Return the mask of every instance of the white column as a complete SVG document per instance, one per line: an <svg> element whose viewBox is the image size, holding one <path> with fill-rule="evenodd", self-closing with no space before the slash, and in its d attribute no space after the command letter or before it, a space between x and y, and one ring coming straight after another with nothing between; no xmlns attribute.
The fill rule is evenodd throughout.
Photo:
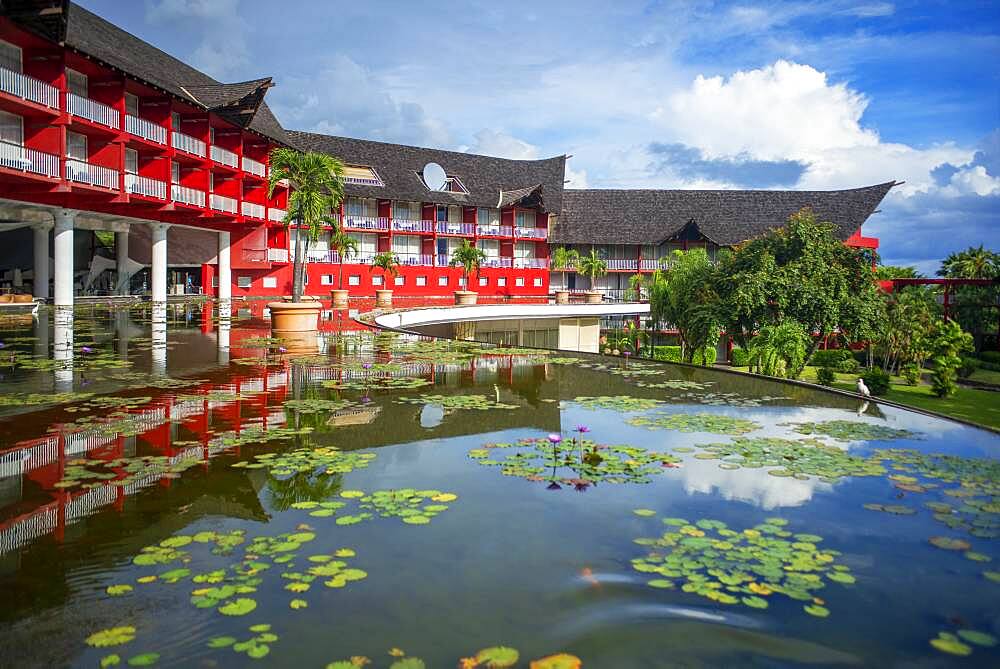
<svg viewBox="0 0 1000 669"><path fill-rule="evenodd" d="M56 212L54 230L54 305L72 307L74 299L74 223L77 211L63 209Z"/></svg>
<svg viewBox="0 0 1000 669"><path fill-rule="evenodd" d="M218 288L218 296L219 300L231 300L232 279L231 268L231 256L230 252L231 236L230 232L218 232L218 270L217 274ZM205 287L206 291L210 287Z"/></svg>
<svg viewBox="0 0 1000 669"><path fill-rule="evenodd" d="M153 303L165 303L167 296L167 232L169 224L157 223L151 225L152 233L152 264L151 269L152 299Z"/></svg>
<svg viewBox="0 0 1000 669"><path fill-rule="evenodd" d="M129 241L129 230L115 232L116 263L117 283L117 293L121 295L125 295L129 294L130 277L128 273Z"/></svg>
<svg viewBox="0 0 1000 669"><path fill-rule="evenodd" d="M158 302L154 300L151 311L151 372L153 376L162 377L167 376L167 306L165 301Z"/></svg>
<svg viewBox="0 0 1000 669"><path fill-rule="evenodd" d="M45 299L49 298L49 232L53 227L48 224L38 224L33 227L34 238L33 243L34 258L33 269L34 280L33 293L36 298Z"/></svg>
<svg viewBox="0 0 1000 669"><path fill-rule="evenodd" d="M69 392L73 391L74 371L73 367L74 339L73 327L74 317L73 310L69 308L62 308L56 307L53 331L54 339L53 346L54 374L55 388L56 392ZM57 261L57 279L59 267Z"/></svg>
<svg viewBox="0 0 1000 669"><path fill-rule="evenodd" d="M218 310L219 322L218 320L217 339L218 351L217 360L218 364L222 366L228 365L230 361L231 308L231 302L227 300L220 300Z"/></svg>

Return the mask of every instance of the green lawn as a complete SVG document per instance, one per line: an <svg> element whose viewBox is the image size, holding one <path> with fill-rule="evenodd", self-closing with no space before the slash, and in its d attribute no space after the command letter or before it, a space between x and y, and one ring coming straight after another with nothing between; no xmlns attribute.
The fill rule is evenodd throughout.
<svg viewBox="0 0 1000 669"><path fill-rule="evenodd" d="M987 383L1000 386L1000 371L996 371L983 369L977 369L970 377L971 380Z"/></svg>
<svg viewBox="0 0 1000 669"><path fill-rule="evenodd" d="M889 391L882 397L887 400L901 404L958 418L975 423L995 428L1000 428L1000 392L974 389L960 386L955 395L942 399L932 395L929 384L910 386L905 384L900 377L893 377L893 382ZM842 374L838 373L834 388L856 392L856 381L858 374ZM989 382L997 382L1000 373L987 370L978 370L973 379ZM806 367L801 380L816 383L816 367ZM983 372L997 377L980 378ZM748 368L737 368L744 372Z"/></svg>

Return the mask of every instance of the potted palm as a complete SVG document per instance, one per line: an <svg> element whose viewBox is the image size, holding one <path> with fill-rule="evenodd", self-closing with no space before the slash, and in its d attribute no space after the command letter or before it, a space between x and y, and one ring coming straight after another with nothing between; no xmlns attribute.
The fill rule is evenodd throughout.
<svg viewBox="0 0 1000 669"><path fill-rule="evenodd" d="M471 305L477 303L477 293L468 289L472 286L472 276L479 274L481 263L487 258L482 250L463 239L462 244L453 251L449 266L462 266L465 279L465 290L458 290L454 292L456 305Z"/></svg>
<svg viewBox="0 0 1000 669"><path fill-rule="evenodd" d="M376 296L376 307L391 307L392 303L392 290L385 288L390 276L394 277L398 275L398 269L399 263L397 255L393 251L380 252L372 258L371 265L372 269L377 269L381 270L384 278L383 288L375 290Z"/></svg>
<svg viewBox="0 0 1000 669"><path fill-rule="evenodd" d="M278 337L283 333L317 332L320 304L316 301L302 302L305 279L305 260L310 242L317 240L324 225L338 226L333 212L337 211L343 198L343 183L344 165L339 159L325 154L310 152L302 152L287 148L277 148L270 155L270 168L268 178L268 197L272 196L276 187L286 180L289 188L287 213L282 223L288 227L295 220L300 231L305 231L304 240L301 235L296 243L293 264L293 283L291 300L268 304L272 321L272 329Z"/></svg>
<svg viewBox="0 0 1000 669"><path fill-rule="evenodd" d="M337 253L339 265L338 288L331 291L332 303L333 308L343 309L348 307L348 290L344 288L343 279L343 270L344 262L350 255L357 255L358 249L358 245L356 240L342 230L337 230L331 237L330 244L330 248Z"/></svg>
<svg viewBox="0 0 1000 669"><path fill-rule="evenodd" d="M550 259L550 267L552 271L556 271L562 274L562 283L564 287L566 283L566 272L571 268L575 268L579 262L580 258L579 252L574 249L568 249L565 247L559 247L554 250ZM566 304L569 300L569 290L565 288L555 290L555 302L558 304Z"/></svg>
<svg viewBox="0 0 1000 669"><path fill-rule="evenodd" d="M580 258L578 271L581 275L590 278L591 290L586 292L586 303L593 304L602 302L603 295L600 291L596 289L596 280L607 273L607 265L605 261L599 257L595 249L591 249L589 254Z"/></svg>

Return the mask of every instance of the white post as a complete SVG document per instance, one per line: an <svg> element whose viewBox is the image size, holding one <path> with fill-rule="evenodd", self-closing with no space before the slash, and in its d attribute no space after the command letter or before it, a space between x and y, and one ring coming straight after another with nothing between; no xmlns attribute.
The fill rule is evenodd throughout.
<svg viewBox="0 0 1000 669"><path fill-rule="evenodd" d="M119 231L115 233L116 264L117 282L117 288L116 292L121 295L129 295L130 279L128 272L129 240L129 232L127 227L125 231Z"/></svg>
<svg viewBox="0 0 1000 669"><path fill-rule="evenodd" d="M54 216L55 221L54 230L54 305L59 306L72 307L74 300L74 223L77 212L73 210L61 209Z"/></svg>
<svg viewBox="0 0 1000 669"><path fill-rule="evenodd" d="M34 258L33 271L34 278L33 283L33 296L40 299L48 299L49 295L49 232L53 226L46 224L38 224L33 227L34 238L33 243Z"/></svg>
<svg viewBox="0 0 1000 669"><path fill-rule="evenodd" d="M61 308L57 307L55 311L53 351L55 390L60 393L72 391L74 378L73 360L74 350L74 335L73 328L74 316L72 308ZM59 266L57 261L56 270L58 279Z"/></svg>
<svg viewBox="0 0 1000 669"><path fill-rule="evenodd" d="M151 311L151 372L153 376L162 377L167 376L167 306L165 301L154 302Z"/></svg>
<svg viewBox="0 0 1000 669"><path fill-rule="evenodd" d="M152 299L153 303L165 303L167 298L167 232L170 224L156 223L151 225L152 231L152 260L151 269Z"/></svg>
<svg viewBox="0 0 1000 669"><path fill-rule="evenodd" d="M232 283L230 246L231 242L231 236L230 232L219 231L218 236L218 270L217 274L218 288L218 296L219 300L231 300L231 295Z"/></svg>
<svg viewBox="0 0 1000 669"><path fill-rule="evenodd" d="M220 300L218 310L219 319L217 333L217 342L218 348L217 363L222 366L228 365L230 361L231 308L231 302L227 300Z"/></svg>

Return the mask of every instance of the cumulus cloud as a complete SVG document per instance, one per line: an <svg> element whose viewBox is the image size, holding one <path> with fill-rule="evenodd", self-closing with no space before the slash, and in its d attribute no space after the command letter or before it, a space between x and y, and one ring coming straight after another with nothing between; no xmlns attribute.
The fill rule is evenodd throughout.
<svg viewBox="0 0 1000 669"><path fill-rule="evenodd" d="M538 157L538 148L501 130L483 129L474 135L475 143L467 149L470 153L521 160L531 160Z"/></svg>
<svg viewBox="0 0 1000 669"><path fill-rule="evenodd" d="M575 166L571 160L566 162L565 173L565 188L583 189L588 187L588 175L586 169L574 169Z"/></svg>
<svg viewBox="0 0 1000 669"><path fill-rule="evenodd" d="M173 25L198 36L199 43L189 58L193 66L220 80L224 81L250 63L250 51L246 38L252 27L241 17L239 0L160 0L146 3L146 22L156 25Z"/></svg>

